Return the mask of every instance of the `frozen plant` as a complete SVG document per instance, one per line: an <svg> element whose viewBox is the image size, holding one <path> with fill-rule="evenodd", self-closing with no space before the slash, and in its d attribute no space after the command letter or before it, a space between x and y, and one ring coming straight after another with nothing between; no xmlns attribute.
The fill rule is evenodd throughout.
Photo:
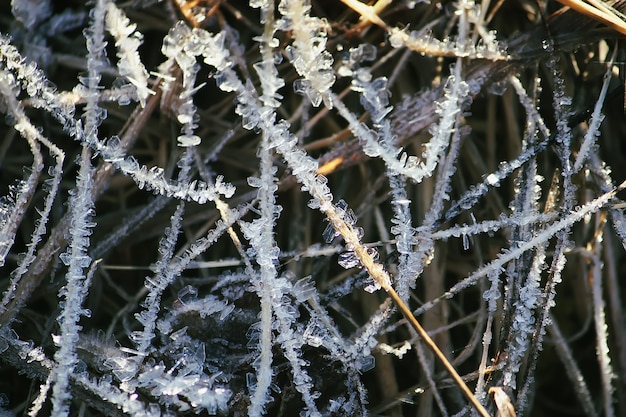
<svg viewBox="0 0 626 417"><path fill-rule="evenodd" d="M317 0L253 0L248 3L171 0L119 2L103 0L69 6L25 0L12 0L0 24L0 111L4 117L0 147L0 265L4 270L0 308L0 380L0 409L1 414L148 416L200 415L263 416L536 415L571 406L573 394L586 415L617 415L626 411L626 385L617 376L626 373L626 335L618 270L626 245L622 196L625 174L620 139L624 117L614 98L623 90L613 67L620 53L612 31L569 10L548 14L553 5L532 5L516 11L488 1L364 3L354 0L331 5ZM551 380L565 368L568 379ZM618 13L616 2L601 11Z"/></svg>

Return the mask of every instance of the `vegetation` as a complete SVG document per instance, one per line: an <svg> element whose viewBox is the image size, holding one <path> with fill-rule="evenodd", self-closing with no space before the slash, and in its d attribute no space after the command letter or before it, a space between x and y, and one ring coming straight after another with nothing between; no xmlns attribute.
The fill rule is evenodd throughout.
<svg viewBox="0 0 626 417"><path fill-rule="evenodd" d="M16 0L0 6L0 109L6 120L0 127L0 255L2 298L0 305L0 405L3 415L176 415L283 416L618 415L626 412L626 366L626 328L619 277L626 246L623 194L625 171L623 83L619 76L622 2L592 5L573 0L571 10L553 2L379 1L375 3L292 0L211 1L97 0L91 3Z"/></svg>

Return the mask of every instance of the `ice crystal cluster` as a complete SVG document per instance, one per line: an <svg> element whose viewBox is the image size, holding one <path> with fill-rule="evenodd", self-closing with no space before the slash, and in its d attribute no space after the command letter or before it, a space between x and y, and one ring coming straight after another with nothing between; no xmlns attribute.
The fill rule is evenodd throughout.
<svg viewBox="0 0 626 417"><path fill-rule="evenodd" d="M619 52L616 33L552 2L405 1L385 2L294 0L207 1L157 0L67 2L12 0L0 12L0 193L0 287L0 415L210 416L557 415L573 410L589 416L625 414L626 405L626 361L626 328L619 269L623 269L626 226L620 199L624 176L621 85L613 64Z"/></svg>

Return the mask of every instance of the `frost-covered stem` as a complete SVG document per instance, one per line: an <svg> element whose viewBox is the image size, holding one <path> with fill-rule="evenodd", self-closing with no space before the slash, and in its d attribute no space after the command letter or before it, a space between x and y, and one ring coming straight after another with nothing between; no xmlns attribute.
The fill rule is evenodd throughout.
<svg viewBox="0 0 626 417"><path fill-rule="evenodd" d="M431 390L433 396L442 416L447 417L449 414L436 383L433 376L434 366L426 355L424 349L419 340L415 341L415 347L418 359L424 373L424 375ZM432 405L431 401L428 401L428 409L423 412L431 412Z"/></svg>
<svg viewBox="0 0 626 417"><path fill-rule="evenodd" d="M208 184L201 181L194 181L190 183L172 181L165 178L163 169L156 167L148 169L145 165L141 167L137 160L132 157L120 158L117 156L117 152L113 153L106 149L102 149L101 152L106 162L110 163L116 168L128 176L132 178L140 189L147 189L158 195L162 195L181 200L193 201L199 204L204 204L208 201L213 201L221 195L229 198L234 194L235 188L230 184L223 182L223 177L217 176L214 184Z"/></svg>
<svg viewBox="0 0 626 417"><path fill-rule="evenodd" d="M480 35L483 42L479 42L475 44L470 43L467 39L463 42L459 40L452 41L448 39L442 41L435 38L430 30L424 31L411 31L409 34L405 29L401 29L396 27L388 29L390 43L392 47L397 48L404 47L422 54L426 54L436 56L489 59L494 61L499 60L508 60L509 56L506 51L506 48L498 43L495 38L495 32L491 31L487 32L484 28L477 26L476 30ZM472 7L473 3L464 0L459 7L458 13L466 13L467 6Z"/></svg>
<svg viewBox="0 0 626 417"><path fill-rule="evenodd" d="M589 152L596 142L596 138L600 133L599 129L604 117L601 112L612 77L613 63L618 50L617 46L613 49L613 53L607 65L607 69L603 77L603 82L601 90L593 110L588 128L575 160L573 169L574 173L578 172L582 167L583 164L588 157Z"/></svg>
<svg viewBox="0 0 626 417"><path fill-rule="evenodd" d="M309 0L281 0L279 10L284 16L280 23L281 29L285 31L292 30L293 45L285 47L285 51L296 70L304 79L294 81L294 88L298 91L304 93L315 107L319 106L322 101L328 108L332 107L334 101L330 97L330 90L336 78L332 67L333 58L326 48L326 33L327 23L320 19L310 15L311 6Z"/></svg>
<svg viewBox="0 0 626 417"><path fill-rule="evenodd" d="M391 123L386 116L392 109L388 104L387 78L381 77L369 82L370 70L365 68L359 68L358 74L352 82L352 89L361 94L361 103L370 114L376 132L371 131L365 124L358 122L358 118L349 111L337 95L331 95L332 99L340 114L350 123L351 129L361 142L364 152L371 157L381 157L387 166L387 174L391 190L394 218L390 221L395 225L390 229L396 238L396 245L400 256L398 269L399 273L396 279L396 288L404 300L408 300L410 288L414 286L420 271L420 256L413 251L415 231L412 225L410 202L406 190L406 178L411 176L407 174L414 170L416 157L409 157L400 149L395 146L396 138L392 130ZM364 48L359 47L361 54ZM401 154L399 161L396 157Z"/></svg>
<svg viewBox="0 0 626 417"><path fill-rule="evenodd" d="M492 339L492 328L494 312L489 311L487 321L482 339L482 350L481 359L478 370L478 378L474 394L479 401L484 402L486 398L485 385L485 376L487 367L487 363L489 355L489 349Z"/></svg>
<svg viewBox="0 0 626 417"><path fill-rule="evenodd" d="M292 372L295 388L301 395L306 407L307 415L313 417L322 417L315 402L315 399L321 395L317 392L311 392L313 385L313 380L307 372L305 368L307 362L301 358L302 354L299 347L304 343L301 340L301 335L292 329L292 323L293 319L289 309L281 303L276 303L275 313L279 322L279 331L283 340L281 342L284 353L292 368Z"/></svg>
<svg viewBox="0 0 626 417"><path fill-rule="evenodd" d="M597 417L597 415L592 398L582 373L577 365L574 357L567 343L567 341L561 332L554 318L551 314L549 324L547 329L551 337L559 358L563 364L567 374L575 389L577 398L582 406L586 415L590 417Z"/></svg>
<svg viewBox="0 0 626 417"><path fill-rule="evenodd" d="M441 117L438 124L432 131L433 137L426 146L426 150L422 156L422 162L426 175L430 176L434 170L441 156L449 144L450 137L454 130L457 118L457 114L463 110L463 102L468 96L469 92L469 88L462 76L462 59L458 58L455 65L452 67L451 74L446 82L444 90L444 95L445 99L437 106L437 112Z"/></svg>
<svg viewBox="0 0 626 417"><path fill-rule="evenodd" d="M463 115L459 111L456 118L454 127L452 132L449 150L438 170L436 182L431 204L427 214L425 216L422 228L433 230L436 228L437 221L440 217L443 211L445 202L450 199L451 184L452 178L456 170L456 166L461 146L461 135L462 119Z"/></svg>
<svg viewBox="0 0 626 417"><path fill-rule="evenodd" d="M507 270L507 283L505 287L505 309L511 312L507 327L509 332L505 349L507 353L502 379L502 384L514 391L519 380L524 382L517 396L517 404L521 413L526 402L525 398L534 382L533 376L536 358L541 345L539 333L543 334L545 323L538 325L536 315L542 315L545 308L550 304L540 289L542 270L545 266L546 250L548 242L543 242L536 247L534 255L531 251L510 264ZM529 216L538 213L540 190L536 159L532 158L516 180L516 198L511 208L514 212ZM548 139L549 133L544 122L537 110L536 98L540 80L536 77L534 87L534 98L529 97L518 78L513 77L509 80L516 90L520 101L526 110L527 118L524 147L531 146L536 143L538 134ZM510 239L513 243L532 239L535 233L533 228L526 225L513 228ZM526 277L518 275L519 268L530 271ZM558 282L559 272L552 275L555 280L548 280L550 284ZM546 203L546 211L552 211L550 203ZM564 235L566 231L559 231L556 235Z"/></svg>
<svg viewBox="0 0 626 417"><path fill-rule="evenodd" d="M537 108L534 100L529 95L519 79L514 76L509 77L509 82L514 88L518 96L518 98L525 110L528 123L532 123L533 125L542 135L547 140L550 136L550 132L546 125Z"/></svg>
<svg viewBox="0 0 626 417"><path fill-rule="evenodd" d="M253 417L263 415L266 405L269 400L269 388L271 384L273 372L271 367L272 363L272 315L272 306L271 302L270 289L259 293L261 306L260 319L260 326L261 332L259 346L260 353L258 358L258 362L255 366L256 370L256 385L250 399L250 405L248 409L248 414Z"/></svg>
<svg viewBox="0 0 626 417"><path fill-rule="evenodd" d="M176 276L181 274L184 270L188 268L190 264L194 259L207 250L231 227L246 213L246 208L242 207L238 207L228 211L227 221L223 220L217 221L214 228L208 232L206 235L190 245L183 255L174 258L168 268L172 270L172 274Z"/></svg>
<svg viewBox="0 0 626 417"><path fill-rule="evenodd" d="M119 59L117 66L119 71L122 76L126 77L136 90L141 106L145 106L146 98L156 93L148 88L148 73L144 66L138 53L138 49L143 40L143 36L140 32L136 31L136 24L131 24L127 16L112 1L107 4L106 25L109 32L113 35L117 49L117 55Z"/></svg>
<svg viewBox="0 0 626 417"><path fill-rule="evenodd" d="M471 224L457 224L449 228L433 232L430 237L437 240L447 240L452 237L459 237L463 235L474 235L484 233L491 233L508 227L535 226L553 221L559 216L556 212L552 211L547 213L535 213L525 214L515 213L510 216L501 215L498 220L488 220Z"/></svg>
<svg viewBox="0 0 626 417"><path fill-rule="evenodd" d="M51 385L52 379L52 373L50 373L46 379L44 383L41 384L39 388L39 392L36 398L32 402L31 407L28 412L28 417L36 417L41 410L45 402Z"/></svg>
<svg viewBox="0 0 626 417"><path fill-rule="evenodd" d="M39 211L40 217L37 221L30 243L26 252L18 262L18 267L12 272L9 286L3 295L2 303L0 305L0 314L4 313L9 302L14 298L17 285L35 259L35 252L45 232L50 212L62 178L62 168L65 155L61 150L41 134L39 130L27 118L23 108L17 100L15 95L11 93L12 89L5 91L8 86L0 80L0 90L6 103L17 122L14 127L23 136L27 139L34 156L34 160L30 177L35 176L34 182L28 181L27 183L34 188L40 172L43 168L43 161L39 149L39 143L43 144L54 157L55 163L51 170L52 178L46 182L48 188L44 201L43 210ZM11 247L12 237L7 236L5 227L3 228L0 240L2 247L2 256L0 256L0 263L4 262L5 252ZM16 227L21 223L14 215L24 212L19 208L15 208L11 211L11 215L6 221L7 227ZM19 194L19 199L26 196L27 192ZM0 79L4 78L0 74ZM18 206L19 200L15 205Z"/></svg>
<svg viewBox="0 0 626 417"><path fill-rule="evenodd" d="M273 232L277 211L274 195L276 188L275 170L269 144L270 129L263 129L258 153L260 160L260 174L258 195L260 218L253 221L249 228L250 236L246 236L256 253L256 260L261 271L257 274L250 269L251 277L258 276L258 278L250 278L260 300L260 330L259 347L260 353L255 364L256 372L256 385L247 387L252 391L248 413L252 417L263 416L267 404L271 398L269 391L273 376L272 364L273 358L272 349L273 343L272 324L275 305L281 304L282 293L281 288L273 285L277 277L276 265L278 249L275 244ZM274 2L271 0L264 2L261 12L264 29L263 40L260 45L262 60L256 67L261 80L262 92L261 100L267 107L267 111L273 113L273 107L279 105L275 98L277 87L273 81L278 78L272 55L273 51L271 46L274 30Z"/></svg>
<svg viewBox="0 0 626 417"><path fill-rule="evenodd" d="M116 411L120 410L128 415L140 417L149 417L154 415L153 412L155 404L145 403L135 394L122 391L118 387L103 379L99 380L92 380L87 375L82 374L74 376L76 385L92 393L114 407Z"/></svg>
<svg viewBox="0 0 626 417"><path fill-rule="evenodd" d="M177 241L182 225L185 206L184 201L179 203L174 213L170 219L170 226L165 230L164 235L159 243L159 251L160 257L156 264L155 276L146 278L145 283L148 293L142 304L146 309L134 316L144 326L142 330L138 332L134 340L137 345L138 363L142 361L145 356L151 352L151 346L155 333L156 323L160 309L162 293L172 282L178 276L170 266L171 261L174 256ZM182 168L177 179L181 182L188 182L191 164L193 159L191 149L185 149L178 164Z"/></svg>
<svg viewBox="0 0 626 417"><path fill-rule="evenodd" d="M605 312L605 305L602 286L603 276L603 266L600 253L602 246L602 233L600 229L592 244L588 245L590 266L590 280L592 284L592 291L595 331L596 329L596 352L600 369L600 374L602 382L602 392L605 417L611 417L615 416L613 404L613 394L614 392L613 381L616 377L611 362L608 343L609 338L608 329Z"/></svg>
<svg viewBox="0 0 626 417"><path fill-rule="evenodd" d="M410 209L410 202L405 188L406 184L403 178L388 171L389 182L393 198L392 205L394 212L394 218L391 222L395 223L391 230L394 234L396 238L396 247L400 255L400 259L396 284L397 291L405 302L408 302L410 287L417 277L419 263L419 259L414 259L413 242L415 232L412 226L412 219Z"/></svg>
<svg viewBox="0 0 626 417"><path fill-rule="evenodd" d="M556 124L556 137L555 135L557 153L562 165L562 170L563 182L562 186L563 200L563 210L570 210L574 207L576 199L575 192L576 188L572 181L572 176L573 172L571 160L571 148L572 134L568 119L570 115L570 108L572 99L566 95L563 77L557 66L558 62L558 55L553 54L548 61L548 67L552 70L554 91L553 98L553 104L555 112Z"/></svg>
<svg viewBox="0 0 626 417"><path fill-rule="evenodd" d="M589 155L589 165L592 171L599 179L598 184L601 191L605 192L613 188L614 186L611 176L610 168L606 167L599 157L597 150ZM623 210L616 208L611 208L609 211L612 226L616 234L621 241L623 249L626 249L626 218L624 215ZM624 361L626 367L626 360L625 362Z"/></svg>
<svg viewBox="0 0 626 417"><path fill-rule="evenodd" d="M46 79L46 75L37 66L34 62L28 62L10 42L8 38L0 34L0 62L5 66L7 70L15 74L17 79L22 83L30 97L30 103L33 107L47 110L62 124L65 130L73 136L82 134L82 129L76 129L76 122L73 117L75 108L74 104L71 100L65 99L57 93L53 85Z"/></svg>
<svg viewBox="0 0 626 417"><path fill-rule="evenodd" d="M70 197L69 209L71 214L70 243L68 251L60 257L68 267L66 278L67 284L59 291L59 296L64 299L64 305L58 318L60 333L56 342L59 347L54 356L57 366L53 369L52 416L65 416L69 414L69 400L71 396L69 388L69 379L78 361L76 345L81 327L78 323L84 312L82 304L87 294L89 285L89 275L85 276L84 269L90 265L91 259L87 253L89 246L89 236L94 225L91 219L94 213L94 203L92 193L94 169L91 164L91 152L87 143L98 143L98 127L104 115L97 103L97 92L100 80L100 72L104 62L104 21L107 0L98 0L93 10L92 24L85 32L88 54L87 66L89 75L83 81L88 93L87 104L85 108L85 142L82 149L76 186Z"/></svg>
<svg viewBox="0 0 626 417"><path fill-rule="evenodd" d="M0 209L0 266L4 265L7 256L14 243L15 235L35 191L44 164L37 138L41 135L28 120L16 98L18 93L14 77L8 72L0 71L0 92L10 111L17 120L14 127L27 141L33 156L33 162L29 171L28 178L20 181L18 186L14 190L10 190L10 199L15 199L11 203L5 202ZM5 292L5 299L2 304L4 307L9 300ZM13 287L13 283L9 288Z"/></svg>
<svg viewBox="0 0 626 417"><path fill-rule="evenodd" d="M328 200L320 205L320 210L325 214L335 230L343 237L347 247L353 248L353 251L363 266L378 285L386 291L393 290L390 277L381 264L376 262L371 252L362 244L358 235L354 227L345 221L343 217Z"/></svg>
<svg viewBox="0 0 626 417"><path fill-rule="evenodd" d="M60 297L64 298L64 305L58 318L60 334L55 342L60 346L54 356L57 365L53 371L53 378L54 382L52 394L53 416L64 416L69 414L69 406L68 402L71 397L69 386L69 379L79 358L76 353L76 345L81 327L78 323L81 316L85 314L82 304L87 294L89 285L89 278L84 273L84 268L90 265L91 259L87 254L91 229L94 204L89 190L93 182L93 168L91 164L91 153L88 147L84 146L81 156L77 185L70 199L70 209L72 213L72 225L70 229L70 245L64 261L68 264L68 271L66 275L67 284L59 291Z"/></svg>
<svg viewBox="0 0 626 417"><path fill-rule="evenodd" d="M487 312L488 316L486 325L483 333L482 342L483 349L478 370L478 377L475 393L480 402L485 402L486 396L485 388L487 363L489 354L489 350L493 336L492 331L493 321L497 308L497 300L501 297L500 286L500 280L501 270L495 269L488 274L488 280L490 283L490 288L483 293L483 298L487 303Z"/></svg>
<svg viewBox="0 0 626 417"><path fill-rule="evenodd" d="M322 325L322 331L325 336L317 339L318 335L314 336L330 353L332 357L341 362L348 376L344 386L353 390L351 396L358 396L359 412L364 416L369 415L365 406L367 402L367 396L362 382L358 376L361 372L358 366L358 358L370 354L372 340L376 342L375 338L381 327L393 311L389 299L379 308L377 313L373 314L363 328L369 329L370 340L361 340L364 332L359 334L352 343L343 337L335 325L332 319L320 303L319 293L313 292L306 306L317 318L316 322L310 322L310 327L315 328L317 324ZM309 339L307 329L301 337Z"/></svg>
<svg viewBox="0 0 626 417"><path fill-rule="evenodd" d="M569 227L579 221L587 215L594 213L603 207L613 198L615 194L626 186L626 181L618 187L581 206L576 210L572 212L561 220L553 223L541 231L531 240L523 243L516 248L502 253L493 261L484 266L466 278L456 284L441 296L437 298L425 303L413 313L419 315L432 308L441 301L451 298L463 290L475 284L481 278L488 275L491 271L502 268L502 266L522 255L525 252L550 239L559 232Z"/></svg>
<svg viewBox="0 0 626 417"><path fill-rule="evenodd" d="M261 49L263 60L254 66L261 80L263 93L260 99L263 104L260 114L261 142L258 153L260 158L260 179L250 183L258 188L260 218L241 226L256 253L256 260L260 268L259 280L253 280L253 285L261 300L261 331L260 342L261 354L257 366L257 381L248 414L255 416L262 413L269 398L268 391L272 381L272 351L274 322L273 315L278 323L278 337L285 355L291 366L295 388L300 392L310 416L321 416L314 401L315 395L311 393L312 382L304 368L299 347L302 343L292 329L293 316L285 306L284 291L290 286L286 279L277 277L276 263L278 259L279 250L274 241L274 225L280 211L275 202L276 183L275 172L271 150L275 135L274 122L278 95L276 90L282 86L282 80L278 77L273 58L273 1L264 3L262 12L265 29Z"/></svg>
<svg viewBox="0 0 626 417"><path fill-rule="evenodd" d="M150 351L149 349L155 336L155 329L161 302L161 297L163 292L175 278L170 272L169 264L174 254L178 234L180 233L185 206L184 202L180 202L170 220L170 225L165 231L164 235L161 239L159 246L160 259L157 261L155 275L153 278L146 278L145 286L148 288L148 293L145 299L142 303L147 308L141 312L134 315L143 326L143 328L134 339L139 356L138 360L142 360Z"/></svg>
<svg viewBox="0 0 626 417"><path fill-rule="evenodd" d="M196 61L196 56L199 52L192 46L190 41L174 43L168 40L167 42L164 40L162 51L169 59L169 61L175 60L182 73L182 86L181 91L178 97L180 103L177 110L177 120L182 125L181 129L181 133L177 138L178 145L182 147L198 146L201 142L201 138L195 134L199 117L193 99L194 93L204 86L203 83L195 87L196 77L200 67ZM173 88L168 82L168 88ZM188 33L189 29L185 27ZM165 67L166 63L161 65Z"/></svg>
<svg viewBox="0 0 626 417"><path fill-rule="evenodd" d="M522 362L528 351L528 347L530 343L530 337L535 329L535 310L541 298L540 284L542 268L546 257L545 252L546 244L545 242L537 246L535 255L533 259L531 268L526 279L519 290L519 294L514 303L513 321L509 333L509 344L506 348L507 355L506 366L503 372L503 385L512 389L516 389L516 378L519 372Z"/></svg>

